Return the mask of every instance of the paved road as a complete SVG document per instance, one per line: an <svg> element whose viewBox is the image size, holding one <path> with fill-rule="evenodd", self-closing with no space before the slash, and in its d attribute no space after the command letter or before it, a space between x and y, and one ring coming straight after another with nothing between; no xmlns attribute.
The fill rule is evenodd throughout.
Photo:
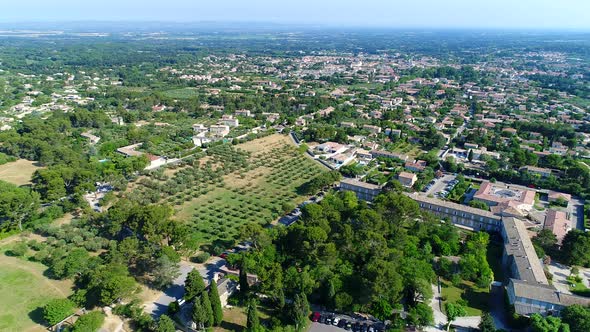
<svg viewBox="0 0 590 332"><path fill-rule="evenodd" d="M309 332L340 332L344 331L343 329L330 325L323 324L315 322L312 322L308 331Z"/></svg>

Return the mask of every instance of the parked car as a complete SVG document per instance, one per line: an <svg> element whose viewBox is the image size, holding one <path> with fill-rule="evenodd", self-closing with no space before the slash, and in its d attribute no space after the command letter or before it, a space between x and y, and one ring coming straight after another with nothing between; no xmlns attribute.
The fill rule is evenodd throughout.
<svg viewBox="0 0 590 332"><path fill-rule="evenodd" d="M340 321L340 318L339 317L335 317L332 321L332 325L337 326Z"/></svg>
<svg viewBox="0 0 590 332"><path fill-rule="evenodd" d="M352 326L352 331L355 332L359 332L360 330L360 324L357 322L355 322Z"/></svg>
<svg viewBox="0 0 590 332"><path fill-rule="evenodd" d="M347 322L346 326L345 327L346 330L352 330L352 328L353 324L351 322Z"/></svg>
<svg viewBox="0 0 590 332"><path fill-rule="evenodd" d="M324 324L326 324L326 317L327 319L326 315L321 315L319 321L319 323Z"/></svg>
<svg viewBox="0 0 590 332"><path fill-rule="evenodd" d="M343 328L346 326L347 322L345 319L341 319L337 325L338 327Z"/></svg>
<svg viewBox="0 0 590 332"><path fill-rule="evenodd" d="M322 315L318 312L313 312L311 319L314 322L318 322L321 316Z"/></svg>

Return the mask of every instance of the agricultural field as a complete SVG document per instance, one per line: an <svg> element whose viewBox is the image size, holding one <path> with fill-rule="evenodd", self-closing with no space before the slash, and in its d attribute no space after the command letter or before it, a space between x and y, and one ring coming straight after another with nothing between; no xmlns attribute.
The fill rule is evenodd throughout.
<svg viewBox="0 0 590 332"><path fill-rule="evenodd" d="M0 180L12 183L19 186L30 184L33 175L36 170L41 167L36 166L35 162L23 159L19 159L19 160L0 165Z"/></svg>
<svg viewBox="0 0 590 332"><path fill-rule="evenodd" d="M199 93L197 88L186 87L188 88L184 88L172 90L168 90L163 92L163 95L169 98L182 99L186 99L198 96Z"/></svg>
<svg viewBox="0 0 590 332"><path fill-rule="evenodd" d="M178 166L177 171L164 170L151 173L149 177L141 178L133 184L133 190L127 194L130 198L149 203L166 202L176 209L175 219L193 226L195 239L201 244L213 244L219 242L221 246L238 238L240 226L249 223L272 224L288 209L306 199L297 193L297 187L323 172L321 167L300 153L287 137L276 134L235 146L227 144L212 147L186 165Z"/></svg>

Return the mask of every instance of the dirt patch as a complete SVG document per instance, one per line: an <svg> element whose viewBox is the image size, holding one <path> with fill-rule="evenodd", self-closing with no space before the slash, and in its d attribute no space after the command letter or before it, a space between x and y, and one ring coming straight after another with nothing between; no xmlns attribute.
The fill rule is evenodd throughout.
<svg viewBox="0 0 590 332"><path fill-rule="evenodd" d="M288 137L280 134L275 134L262 138L253 140L245 143L239 144L236 147L249 152L256 153L254 154L271 151L274 148L278 148L287 145L292 145L292 143Z"/></svg>
<svg viewBox="0 0 590 332"><path fill-rule="evenodd" d="M20 186L30 184L33 175L36 170L41 169L41 167L36 166L36 162L31 161L23 159L16 160L17 161L5 164L0 166L0 179L14 184Z"/></svg>

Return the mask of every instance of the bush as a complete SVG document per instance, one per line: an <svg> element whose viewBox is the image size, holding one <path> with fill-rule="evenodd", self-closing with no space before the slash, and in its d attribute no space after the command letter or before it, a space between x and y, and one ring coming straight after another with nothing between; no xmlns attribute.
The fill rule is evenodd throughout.
<svg viewBox="0 0 590 332"><path fill-rule="evenodd" d="M83 315L75 322L70 331L71 332L89 332L98 330L102 326L105 317L104 314L98 311L93 311L89 313L84 315Z"/></svg>
<svg viewBox="0 0 590 332"><path fill-rule="evenodd" d="M193 260L197 263L205 263L211 256L210 254L206 252L202 252L195 256Z"/></svg>
<svg viewBox="0 0 590 332"><path fill-rule="evenodd" d="M28 247L26 243L24 242L17 242L19 243L15 244L9 252L10 255L13 256L20 257L25 255L28 251Z"/></svg>
<svg viewBox="0 0 590 332"><path fill-rule="evenodd" d="M75 306L73 302L68 299L53 299L42 308L43 314L43 318L47 321L50 326L52 326L58 323L73 313L73 310Z"/></svg>

